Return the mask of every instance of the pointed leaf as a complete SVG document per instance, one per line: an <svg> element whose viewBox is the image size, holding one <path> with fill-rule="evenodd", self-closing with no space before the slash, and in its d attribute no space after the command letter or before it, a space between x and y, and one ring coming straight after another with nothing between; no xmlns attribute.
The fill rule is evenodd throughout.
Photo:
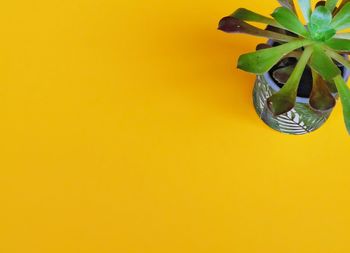
<svg viewBox="0 0 350 253"><path fill-rule="evenodd" d="M321 78L321 76L314 71L312 71L313 81L313 86L312 91L310 97L310 106L314 109L318 111L327 111L334 107L336 103L336 101L332 94L327 86L326 82Z"/></svg>
<svg viewBox="0 0 350 253"><path fill-rule="evenodd" d="M350 90L341 75L338 75L338 76L334 78L334 81L338 90L339 95L341 99L343 110L344 119L347 130L350 135Z"/></svg>
<svg viewBox="0 0 350 253"><path fill-rule="evenodd" d="M282 6L287 8L294 12L295 14L297 13L296 10L294 3L294 1L292 0L278 0L278 1L281 5Z"/></svg>
<svg viewBox="0 0 350 253"><path fill-rule="evenodd" d="M299 38L299 36L293 33L288 31L280 25L280 27L278 27L269 25L264 29L266 30L278 33L283 34L297 38Z"/></svg>
<svg viewBox="0 0 350 253"><path fill-rule="evenodd" d="M321 41L323 42L327 41L332 38L336 35L336 30L332 28L326 29L319 28L313 24L311 23L309 23L309 28L311 36L311 38L317 41Z"/></svg>
<svg viewBox="0 0 350 253"><path fill-rule="evenodd" d="M338 2L338 0L327 0L326 5L327 9L331 12L333 12Z"/></svg>
<svg viewBox="0 0 350 253"><path fill-rule="evenodd" d="M243 8L239 8L241 9L236 10L231 16L244 21L251 22L255 22L262 23L277 27L281 27L276 21L271 18L267 17L264 16L249 10Z"/></svg>
<svg viewBox="0 0 350 253"><path fill-rule="evenodd" d="M311 36L314 40L320 41L324 41L328 40L333 37L336 33L336 30L331 27L330 24L332 20L332 13L324 6L318 6L312 14L311 17L310 22L308 25Z"/></svg>
<svg viewBox="0 0 350 253"><path fill-rule="evenodd" d="M298 0L300 7L302 11L304 17L307 22L309 22L312 10L311 9L311 1L309 0Z"/></svg>
<svg viewBox="0 0 350 253"><path fill-rule="evenodd" d="M337 39L333 38L325 42L326 45L333 49L337 51L345 52L350 51L350 40L342 39Z"/></svg>
<svg viewBox="0 0 350 253"><path fill-rule="evenodd" d="M341 4L340 4L338 9L337 12L339 12L346 4L350 2L350 0L342 0Z"/></svg>
<svg viewBox="0 0 350 253"><path fill-rule="evenodd" d="M334 64L330 57L325 53L323 49L317 46L314 47L314 52L310 60L310 65L312 68L314 70L324 78L322 79L328 80L326 81L331 81L337 76L341 74L341 72L338 67Z"/></svg>
<svg viewBox="0 0 350 253"><path fill-rule="evenodd" d="M331 50L326 49L326 52L328 56L329 56L336 61L345 67L350 70L350 62L341 55Z"/></svg>
<svg viewBox="0 0 350 253"><path fill-rule="evenodd" d="M308 33L306 29L303 24L302 24L298 18L295 13L294 13L290 10L284 7L280 7L276 9L272 15L277 22L281 25L287 30L304 37L308 37Z"/></svg>
<svg viewBox="0 0 350 253"><path fill-rule="evenodd" d="M311 23L315 25L319 28L326 27L331 23L332 19L332 13L324 6L318 6L314 11L311 16Z"/></svg>
<svg viewBox="0 0 350 253"><path fill-rule="evenodd" d="M336 30L332 28L324 30L323 31L323 36L321 36L321 41L327 41L335 36L333 35L336 35Z"/></svg>
<svg viewBox="0 0 350 253"><path fill-rule="evenodd" d="M253 26L241 20L231 16L227 16L229 17L225 17L219 22L219 26L218 29L225 32L230 33L244 33L256 36L269 38L274 40L286 42L297 39L294 37L290 36L269 31L263 30Z"/></svg>
<svg viewBox="0 0 350 253"><path fill-rule="evenodd" d="M347 29L345 28L350 28L350 3L346 3L343 8L339 10L339 11L334 18L331 24L332 27L337 30L337 31Z"/></svg>
<svg viewBox="0 0 350 253"><path fill-rule="evenodd" d="M273 48L260 50L256 52L241 55L238 61L238 68L243 70L249 72L257 74L263 74L268 71L276 64L280 61L281 58L294 50L314 43L313 41L307 40L297 40Z"/></svg>
<svg viewBox="0 0 350 253"><path fill-rule="evenodd" d="M291 76L285 85L281 89L281 90L270 97L267 102L268 106L272 113L276 116L287 112L291 110L295 105L298 87L303 73L309 59L313 51L313 47L307 47L304 52L297 64Z"/></svg>

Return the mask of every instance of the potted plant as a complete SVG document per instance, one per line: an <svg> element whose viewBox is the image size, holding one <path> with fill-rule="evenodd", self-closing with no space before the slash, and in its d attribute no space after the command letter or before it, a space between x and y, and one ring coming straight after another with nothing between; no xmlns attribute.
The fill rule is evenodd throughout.
<svg viewBox="0 0 350 253"><path fill-rule="evenodd" d="M349 76L350 63L347 59L347 55L350 51L350 33L340 32L350 27L350 0L344 0L337 6L338 0L319 1L312 11L311 0L298 0L306 24L302 23L298 17L294 0L277 0L282 5L271 14L272 18L261 15L243 8L237 10L231 15L223 18L219 24L219 30L229 33L243 33L268 38L268 43L258 45L255 52L244 54L239 57L238 68L257 75L254 91L254 104L257 112L266 124L278 131L291 134L306 134L319 128L329 117L339 95L342 104L346 128L350 134L350 90L346 83ZM267 25L266 29L260 29L247 22L255 22Z"/></svg>

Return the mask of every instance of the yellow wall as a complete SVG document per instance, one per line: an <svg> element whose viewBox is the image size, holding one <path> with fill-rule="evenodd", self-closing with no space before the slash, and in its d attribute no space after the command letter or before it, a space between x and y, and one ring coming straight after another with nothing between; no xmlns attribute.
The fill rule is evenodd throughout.
<svg viewBox="0 0 350 253"><path fill-rule="evenodd" d="M271 130L260 121L251 105L254 76L235 69L235 62L240 54L254 50L256 44L265 40L241 35L227 35L216 30L218 20L241 6L269 15L278 4L273 0L227 1L151 0L147 1L117 0L5 0L0 3L1 40L0 48L0 253L7 253L288 253L348 253L350 249L350 167L349 163L350 139L345 132L340 105L323 128L309 136L296 137L279 134Z"/></svg>

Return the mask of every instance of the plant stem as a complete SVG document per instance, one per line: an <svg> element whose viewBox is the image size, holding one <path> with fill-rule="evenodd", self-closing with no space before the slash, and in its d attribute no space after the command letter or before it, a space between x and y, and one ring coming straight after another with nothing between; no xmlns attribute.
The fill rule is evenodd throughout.
<svg viewBox="0 0 350 253"><path fill-rule="evenodd" d="M341 75L338 75L338 76L334 78L334 81L338 90L338 92L340 96L342 104L344 117L345 123L347 129L349 134L350 134L350 90Z"/></svg>

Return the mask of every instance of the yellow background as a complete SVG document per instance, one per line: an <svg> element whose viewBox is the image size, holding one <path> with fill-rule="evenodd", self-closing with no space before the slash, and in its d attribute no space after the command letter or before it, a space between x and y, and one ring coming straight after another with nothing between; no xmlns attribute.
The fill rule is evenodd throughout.
<svg viewBox="0 0 350 253"><path fill-rule="evenodd" d="M235 62L240 54L254 50L256 43L265 40L241 35L227 35L216 30L219 19L241 6L269 15L278 4L273 0L216 0L137 1L127 0L13 0L0 2L1 39L0 44L0 204L0 252L7 253L181 253L348 253L350 249L350 172L349 163L350 139L346 133L339 105L325 126L315 133L299 137L283 135L273 131L263 124L254 111L251 96L255 76L235 69Z"/></svg>

